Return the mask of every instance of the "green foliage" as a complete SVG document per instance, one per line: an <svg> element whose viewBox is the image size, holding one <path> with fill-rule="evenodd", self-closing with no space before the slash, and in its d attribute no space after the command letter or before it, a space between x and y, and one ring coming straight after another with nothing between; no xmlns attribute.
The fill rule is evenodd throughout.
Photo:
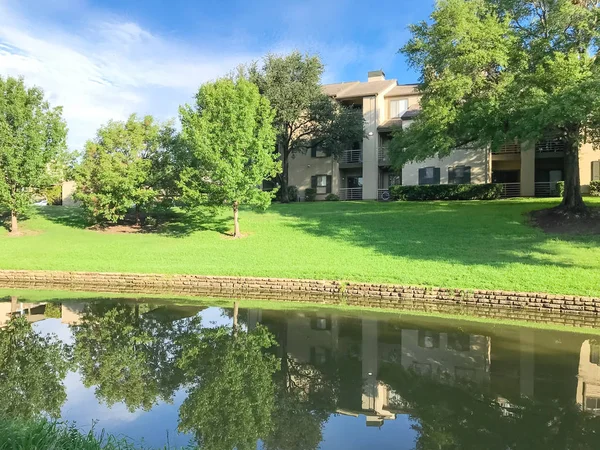
<svg viewBox="0 0 600 450"><path fill-rule="evenodd" d="M558 196L562 197L564 194L564 181L558 181L556 184L556 189Z"/></svg>
<svg viewBox="0 0 600 450"><path fill-rule="evenodd" d="M237 79L224 79L202 85L196 96L196 103L193 107L188 105L180 109L182 125L182 134L191 152L192 164L183 170L179 184L183 194L183 201L191 206L206 205L222 206L229 205L236 212L239 205L246 204L263 209L268 207L274 194L261 190L262 181L278 175L281 166L273 149L275 142L275 131L272 125L274 113L267 99L261 96L256 86L239 76Z"/></svg>
<svg viewBox="0 0 600 450"><path fill-rule="evenodd" d="M263 352L276 342L266 328L260 326L251 331L233 330L227 327L204 328L198 333L188 335L184 342L182 357L179 364L185 371L189 385L188 396L180 407L180 431L194 433L201 448L208 450L229 450L233 448L240 450L254 450L258 442L271 432L275 388L272 377L279 366L277 359L273 355Z"/></svg>
<svg viewBox="0 0 600 450"><path fill-rule="evenodd" d="M595 196L600 196L600 180L593 180L595 181L591 181L589 185L590 187L590 195Z"/></svg>
<svg viewBox="0 0 600 450"><path fill-rule="evenodd" d="M59 303L48 303L45 305L44 316L47 318L51 318L60 319L62 316L62 311L61 304Z"/></svg>
<svg viewBox="0 0 600 450"><path fill-rule="evenodd" d="M317 193L316 189L312 188L306 188L305 191L305 201L309 202L313 202L316 201L316 197Z"/></svg>
<svg viewBox="0 0 600 450"><path fill-rule="evenodd" d="M325 199L327 201L340 201L340 197L336 194L331 193L327 195Z"/></svg>
<svg viewBox="0 0 600 450"><path fill-rule="evenodd" d="M147 210L159 193L159 189L166 189L166 185L173 185L172 181L168 182L172 168L168 148L176 139L170 126L157 123L152 116L146 116L141 120L133 113L126 122L110 121L99 129L95 140L87 142L83 156L82 162L77 171L76 178L78 188L74 198L80 202L94 223L110 223L123 219L126 213L135 205L138 212Z"/></svg>
<svg viewBox="0 0 600 450"><path fill-rule="evenodd" d="M402 50L411 65L421 72L422 112L409 128L396 132L390 146L391 160L396 168L408 161L420 161L433 156L444 157L455 149L467 146L496 149L507 142L534 143L550 135L562 140L566 146L564 208L583 209L578 176L578 147L585 140L599 146L600 139L600 72L595 55L600 32L597 26L598 8L595 2L563 0L540 2L528 0L473 0L445 0L437 4L430 21L411 26L412 37Z"/></svg>
<svg viewBox="0 0 600 450"><path fill-rule="evenodd" d="M18 215L24 213L31 202L31 195L37 190L48 186L57 181L49 167L65 150L67 129L62 117L61 107L53 108L44 99L44 92L37 87L27 88L22 78L0 78L0 206Z"/></svg>
<svg viewBox="0 0 600 450"><path fill-rule="evenodd" d="M175 322L156 314L144 314L139 305L133 305L124 303L112 304L89 304L80 322L72 328L74 340L74 359L86 387L96 386L95 393L98 399L105 402L109 406L122 401L131 412L137 409L149 410L159 401L171 401L173 395L183 382L183 372L174 364L180 353L180 348L177 342L184 334L195 331L185 323Z"/></svg>
<svg viewBox="0 0 600 450"><path fill-rule="evenodd" d="M259 87L261 93L267 97L276 111L274 123L277 131L277 143L280 150L283 170L280 180L283 191L282 201L287 202L288 162L291 155L295 153L304 153L315 148L337 157L345 150L352 147L353 142L362 141L364 133L364 121L361 110L345 106L328 98L321 90L321 80L324 67L318 56L303 55L297 51L284 56L270 54L265 57L261 66L254 64L248 70L249 79Z"/></svg>
<svg viewBox="0 0 600 450"><path fill-rule="evenodd" d="M0 418L5 417L27 419L34 418L44 413L57 418L60 413L60 408L67 398L63 380L69 368L69 360L67 348L52 336L43 336L35 332L26 317L18 316L11 319L5 328L0 329L0 396L3 400L0 404Z"/></svg>
<svg viewBox="0 0 600 450"><path fill-rule="evenodd" d="M502 186L497 184L442 184L438 185L421 185L407 186L399 185L391 186L389 189L392 200L420 201L439 200L491 200L500 198L502 191Z"/></svg>
<svg viewBox="0 0 600 450"><path fill-rule="evenodd" d="M0 421L0 450L45 450L49 449L72 450L134 450L139 449L127 440L102 433L97 437L93 428L84 434L74 425L44 419L25 421L11 419Z"/></svg>
<svg viewBox="0 0 600 450"><path fill-rule="evenodd" d="M61 205L62 201L62 185L54 185L41 190L41 194L47 201L49 205Z"/></svg>

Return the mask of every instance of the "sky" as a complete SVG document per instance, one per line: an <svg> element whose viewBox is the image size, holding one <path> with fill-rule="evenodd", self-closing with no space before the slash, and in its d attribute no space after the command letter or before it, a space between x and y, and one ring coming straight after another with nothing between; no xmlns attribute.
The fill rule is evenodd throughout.
<svg viewBox="0 0 600 450"><path fill-rule="evenodd" d="M98 127L110 120L124 120L132 113L151 114L161 120L176 118L179 105L191 102L200 84L227 74L240 64L258 60L267 53L288 53L294 50L320 55L325 65L324 83L359 80L365 81L369 70L383 69L388 79L397 79L401 83L417 82L419 78L397 51L409 38L408 25L427 19L433 7L433 0L418 2L382 0L376 3L350 0L261 0L257 1L157 0L0 0L0 77L23 75L27 84L42 87L53 106L62 106L69 130L68 145L73 150L81 149L86 140L93 138Z"/></svg>

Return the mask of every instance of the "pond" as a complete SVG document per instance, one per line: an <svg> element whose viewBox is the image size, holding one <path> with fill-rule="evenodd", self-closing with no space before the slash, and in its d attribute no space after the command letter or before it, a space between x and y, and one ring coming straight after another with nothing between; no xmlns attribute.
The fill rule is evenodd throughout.
<svg viewBox="0 0 600 450"><path fill-rule="evenodd" d="M199 442L210 449L364 449L599 449L600 441L600 336L568 330L555 330L404 315L322 309L275 310L227 306L191 305L174 306L158 301L142 302L102 299L28 303L21 297L0 301L0 413L15 417L47 415L76 423L79 428L129 437L134 443L153 447L194 445Z"/></svg>

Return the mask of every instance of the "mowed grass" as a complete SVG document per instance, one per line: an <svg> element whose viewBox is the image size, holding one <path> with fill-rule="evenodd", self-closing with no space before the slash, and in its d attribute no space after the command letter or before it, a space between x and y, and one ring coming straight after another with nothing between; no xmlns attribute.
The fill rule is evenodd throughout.
<svg viewBox="0 0 600 450"><path fill-rule="evenodd" d="M182 216L160 233L108 234L85 229L78 208L49 207L41 208L21 225L26 235L11 238L5 230L0 231L0 269L29 269L230 275L324 279L438 286L461 289L497 289L600 296L600 235L573 236L549 235L529 224L527 212L557 205L558 199L518 199L485 202L432 202L420 203L336 202L275 204L265 213L241 211L241 228L246 237L236 241L225 233L231 226L229 212L212 219ZM590 206L600 206L600 199L588 198Z"/></svg>

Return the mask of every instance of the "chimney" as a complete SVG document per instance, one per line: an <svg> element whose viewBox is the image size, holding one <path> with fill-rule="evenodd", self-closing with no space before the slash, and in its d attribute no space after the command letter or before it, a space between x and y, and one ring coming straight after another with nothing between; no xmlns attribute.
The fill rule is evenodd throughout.
<svg viewBox="0 0 600 450"><path fill-rule="evenodd" d="M368 82L377 81L384 81L385 79L385 73L381 70L377 70L375 71L369 71L368 74Z"/></svg>

